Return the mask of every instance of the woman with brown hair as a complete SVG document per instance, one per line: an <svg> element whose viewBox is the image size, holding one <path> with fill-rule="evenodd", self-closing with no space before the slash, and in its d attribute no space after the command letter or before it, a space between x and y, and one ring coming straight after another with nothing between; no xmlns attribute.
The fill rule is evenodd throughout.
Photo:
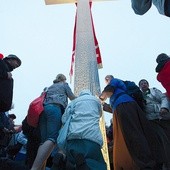
<svg viewBox="0 0 170 170"><path fill-rule="evenodd" d="M45 99L44 104L44 110L41 115L40 118L39 125L41 137L41 143L42 143L39 147L38 152L32 167L31 170L44 170L46 163L46 161L50 155L56 144L59 130L60 130L62 124L61 122L61 118L68 103L68 97L71 101L72 100L76 98L68 84L66 83L66 79L65 75L61 74L58 74L52 85L48 88Z"/></svg>

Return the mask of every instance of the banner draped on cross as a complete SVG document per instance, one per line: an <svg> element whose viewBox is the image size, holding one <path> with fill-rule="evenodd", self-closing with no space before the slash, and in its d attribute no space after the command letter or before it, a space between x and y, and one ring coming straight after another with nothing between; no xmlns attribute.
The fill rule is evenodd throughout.
<svg viewBox="0 0 170 170"><path fill-rule="evenodd" d="M103 68L102 63L101 55L98 43L96 36L94 27L92 14L91 10L92 2L89 2L90 8L90 14L92 23L92 27L93 31L94 41L96 52L96 59L99 70L101 68ZM73 74L73 70L75 61L75 57L76 41L76 33L77 17L77 11L76 9L75 22L73 34L73 43L72 54L71 63L70 74L69 72L70 78L70 82L71 82ZM76 5L77 7L77 2Z"/></svg>

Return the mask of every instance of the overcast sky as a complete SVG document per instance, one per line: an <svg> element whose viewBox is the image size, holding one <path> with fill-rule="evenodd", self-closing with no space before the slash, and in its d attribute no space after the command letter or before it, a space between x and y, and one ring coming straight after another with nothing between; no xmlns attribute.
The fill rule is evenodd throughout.
<svg viewBox="0 0 170 170"><path fill-rule="evenodd" d="M9 112L17 115L16 123L21 123L27 113L29 103L42 92L43 88L51 85L55 77L58 73L62 73L66 75L69 83L69 74L72 50L72 39L75 14L76 9L75 4L45 5L44 0L0 0L1 3L0 8L0 39L0 52L6 56L9 54L16 54L22 61L22 66L13 71L13 77L15 81L14 88L14 101L15 108ZM131 80L138 83L140 79L144 78L148 80L151 87L156 87L165 92L164 88L161 85L156 79L155 68L156 64L155 60L158 54L164 52L170 55L170 18L160 15L154 5L144 16L135 15L131 7L130 0L118 0L116 1L94 2L92 6L92 11L94 24L103 62L103 69L99 70L101 89L105 87L104 80L105 75L112 74L116 77L125 80ZM105 113L106 122L109 124L111 115ZM69 84L74 92L73 84Z"/></svg>

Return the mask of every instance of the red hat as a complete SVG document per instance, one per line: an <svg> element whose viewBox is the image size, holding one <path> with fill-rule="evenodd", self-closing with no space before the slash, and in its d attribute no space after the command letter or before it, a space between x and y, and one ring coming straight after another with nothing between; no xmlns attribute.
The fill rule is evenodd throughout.
<svg viewBox="0 0 170 170"><path fill-rule="evenodd" d="M3 54L0 53L0 59L2 59L4 57Z"/></svg>

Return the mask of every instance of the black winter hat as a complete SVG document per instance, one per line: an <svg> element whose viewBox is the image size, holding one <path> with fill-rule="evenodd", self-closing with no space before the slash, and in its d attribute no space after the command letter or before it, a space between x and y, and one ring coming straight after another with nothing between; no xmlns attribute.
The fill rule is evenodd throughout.
<svg viewBox="0 0 170 170"><path fill-rule="evenodd" d="M21 61L16 55L10 54L6 57L4 58L9 59L13 59L17 60L18 64L19 62L19 67L21 65Z"/></svg>
<svg viewBox="0 0 170 170"><path fill-rule="evenodd" d="M156 61L158 64L166 61L170 60L170 58L167 54L163 53L162 53L158 55Z"/></svg>
<svg viewBox="0 0 170 170"><path fill-rule="evenodd" d="M16 119L16 115L14 114L9 114L8 117L12 119Z"/></svg>

